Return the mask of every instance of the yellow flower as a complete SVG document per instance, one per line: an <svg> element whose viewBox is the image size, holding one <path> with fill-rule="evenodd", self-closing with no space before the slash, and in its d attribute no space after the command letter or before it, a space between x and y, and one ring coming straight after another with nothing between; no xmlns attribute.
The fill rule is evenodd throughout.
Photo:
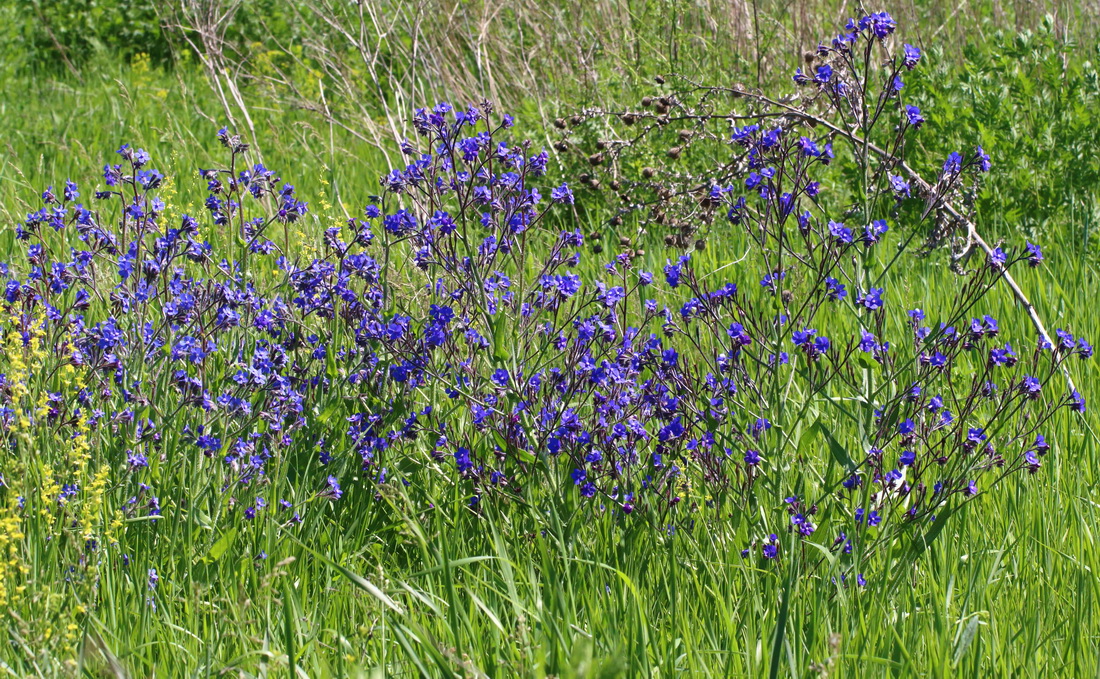
<svg viewBox="0 0 1100 679"><path fill-rule="evenodd" d="M20 594L25 586L16 584L20 575L25 575L29 570L22 563L19 552L20 544L24 538L20 523L18 500L13 496L0 518L0 607L6 606L12 602L12 594Z"/></svg>

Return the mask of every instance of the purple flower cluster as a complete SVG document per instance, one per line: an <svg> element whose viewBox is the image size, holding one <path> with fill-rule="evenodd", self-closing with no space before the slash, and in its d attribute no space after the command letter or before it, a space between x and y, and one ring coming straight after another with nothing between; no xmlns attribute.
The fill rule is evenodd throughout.
<svg viewBox="0 0 1100 679"><path fill-rule="evenodd" d="M1037 471L1049 446L1041 432L1058 408L1085 409L1079 394L1059 395L1059 372L1067 359L1091 357L1092 346L1064 331L1019 359L992 318L969 316L1008 268L1043 261L1038 246L1008 254L974 272L932 322L920 309L904 314L901 297L873 265L891 230L890 210L910 195L906 180L878 171L887 202L864 216L828 214L820 174L833 163L836 137L795 117L737 126L730 146L745 159L742 175L713 185L706 200L758 245L751 285L742 287L698 269L689 253L667 258L661 277L641 268L636 252L582 265L584 238L569 212L578 200L567 183L549 180L549 155L511 137L513 120L486 103L461 109L441 103L412 117L419 143L401 142L407 163L381 177L382 193L357 216L323 230L321 251L306 261L289 246L289 225L309 218L309 206L273 170L246 160L249 147L224 129L217 134L230 159L226 168L200 170L209 192L202 218L183 215L170 224L159 191L165 180L144 151L122 146L90 208L70 181L59 198L51 189L17 232L26 260L5 267L4 335L42 338L49 351L43 373L68 365L85 377L60 386L43 407L20 390L4 390L0 423L14 446L17 430L37 423L107 432L124 455L134 499L117 510L167 519L147 475L148 460L168 454L216 469L240 513L251 522L275 513L285 523L301 521L307 497L337 502L355 486L404 483L416 467L442 469L475 512L491 497L542 492L569 494L591 510L668 527L714 507L749 514L754 533L745 537L765 559L785 559L783 532L802 540L825 528L838 531L837 552L863 551L869 531L894 534L930 520L1012 470ZM823 53L833 59L800 80L846 105L870 91L844 64L857 40L880 41L895 30L889 15L876 13L850 25ZM275 464L309 459L297 501L266 499L260 490ZM815 481L790 470L832 457L841 472ZM907 46L886 79L918 63L920 51ZM825 441L825 455L804 448L805 431ZM819 500L775 499L797 485ZM981 163L981 151L970 161L954 160L944 176ZM907 110L903 133L920 126L920 113ZM822 411L834 403L852 404L835 418Z"/></svg>

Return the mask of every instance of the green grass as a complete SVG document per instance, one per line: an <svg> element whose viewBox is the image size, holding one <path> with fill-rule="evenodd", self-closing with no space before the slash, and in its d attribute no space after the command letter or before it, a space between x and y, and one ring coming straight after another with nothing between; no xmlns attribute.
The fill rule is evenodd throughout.
<svg viewBox="0 0 1100 679"><path fill-rule="evenodd" d="M166 508L164 520L127 523L118 550L102 550L102 561L66 576L73 557L35 514L22 526L30 583L25 600L2 614L11 642L0 650L1 670L13 676L528 676L537 677L732 676L853 677L1096 676L1100 670L1100 572L1097 420L1092 410L1083 419L1060 415L1049 436L1056 444L1037 477L1012 477L961 511L934 546L912 559L906 551L884 558L866 590L838 588L827 566L812 577L761 565L740 555L747 533L747 517L703 511L681 515L674 535L651 522L628 523L579 505L574 495L549 486L523 500L487 503L479 516L465 508L465 495L434 465L412 458L391 473L415 479L412 485L388 484L381 489L347 478L340 503L309 499L292 481L306 460L280 460L263 495L307 502L302 527L289 530L270 517L250 523L229 508L218 473L185 455L156 462L149 471ZM1087 117L1069 98L1095 95L1095 72L1081 59L1073 63L1082 83L1062 100L1038 97L1024 86L989 96L986 90L1006 66L987 53L941 77L980 86L933 92L934 85L914 83L934 105L928 128L950 128L947 138L930 140L929 158L965 138L975 119L1004 114L981 132L1004 150L980 207L981 222L1009 238L1042 234L1049 263L1022 282L1050 326L1068 325L1083 336L1100 339L1100 315L1092 311L1100 285L1087 233L1097 197L1087 166L1096 147L1078 138ZM189 67L173 72L108 66L85 70L83 84L67 78L18 81L0 98L0 135L6 147L0 174L0 202L8 227L30 208L44 184L89 177L124 141L150 150L160 168L178 178L177 209L200 205L205 193L193 170L214 165L220 154L212 138L224 115L201 74ZM323 222L360 209L385 168L376 150L299 112L257 103L253 110L265 162L295 183ZM896 278L909 297L932 309L951 300L956 282L939 255L909 260ZM1024 333L1027 321L1006 290L997 290L985 303L1007 328ZM745 250L735 236L716 233L703 257L715 264ZM1095 362L1075 366L1082 393L1097 402ZM1041 126L1055 141L1049 158L1029 152ZM161 579L152 608L146 583L147 569L156 567ZM1052 190L1030 200L1020 194L1030 181ZM749 278L756 270L747 264L731 269L731 279ZM654 269L666 256L655 242L647 259ZM1027 177L1014 172L1015 159L1027 156ZM11 228L4 228L0 244L13 249ZM1055 73L1039 87L1058 89Z"/></svg>

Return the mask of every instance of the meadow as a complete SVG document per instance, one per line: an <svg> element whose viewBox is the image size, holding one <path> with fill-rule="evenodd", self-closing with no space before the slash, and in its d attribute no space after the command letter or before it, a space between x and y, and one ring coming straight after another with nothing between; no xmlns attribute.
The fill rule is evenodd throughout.
<svg viewBox="0 0 1100 679"><path fill-rule="evenodd" d="M212 43L199 14L170 14L130 2L87 15L63 2L3 5L6 91L0 97L0 249L5 290L0 361L0 614L6 634L0 669L11 676L536 676L540 677L729 676L1098 676L1100 669L1096 365L1088 342L1100 338L1096 244L1100 41L1084 8L976 5L956 17L905 6L891 18L823 4L799 15L772 3L728 17L706 3L632 3L615 27L599 23L613 5L575 6L556 15L519 3L475 40L478 14L456 3L448 28L430 11L421 30L452 36L420 51L397 39L368 72L334 47L340 35L302 3L257 2ZM1049 348L1006 278L1007 271L1046 329ZM632 30L591 47L592 34ZM966 237L971 223L989 249Z"/></svg>

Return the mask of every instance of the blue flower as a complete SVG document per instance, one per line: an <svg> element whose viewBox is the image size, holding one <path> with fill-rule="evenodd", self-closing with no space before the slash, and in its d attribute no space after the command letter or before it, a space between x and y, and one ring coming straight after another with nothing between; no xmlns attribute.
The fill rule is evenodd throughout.
<svg viewBox="0 0 1100 679"><path fill-rule="evenodd" d="M906 113L908 124L915 128L919 128L925 121L924 117L923 117L919 108L914 105L906 105Z"/></svg>
<svg viewBox="0 0 1100 679"><path fill-rule="evenodd" d="M988 154L984 152L981 146L977 146L975 153L975 162L979 171L984 173L989 171L991 167L991 160Z"/></svg>
<svg viewBox="0 0 1100 679"><path fill-rule="evenodd" d="M799 142L799 147L803 156L810 157L816 157L821 154L820 150L815 142L811 139L805 136L801 136Z"/></svg>
<svg viewBox="0 0 1100 679"><path fill-rule="evenodd" d="M853 242L853 237L851 229L846 227L843 223L831 221L828 224L828 228L830 235L840 243L848 244Z"/></svg>
<svg viewBox="0 0 1100 679"><path fill-rule="evenodd" d="M331 475L327 477L327 489L322 494L323 496L328 497L334 500L337 500L344 494L336 477Z"/></svg>
<svg viewBox="0 0 1100 679"><path fill-rule="evenodd" d="M731 136L731 141L744 145L749 145L752 135L759 130L759 125L754 124L743 127L734 127Z"/></svg>
<svg viewBox="0 0 1100 679"><path fill-rule="evenodd" d="M878 243L881 239L889 230L889 228L885 220L874 220L871 224L866 226L862 240L868 246Z"/></svg>
<svg viewBox="0 0 1100 679"><path fill-rule="evenodd" d="M943 167L943 174L946 176L957 174L961 172L962 164L962 158L958 152L951 152L945 161Z"/></svg>
<svg viewBox="0 0 1100 679"><path fill-rule="evenodd" d="M1033 400L1038 399L1041 394L1041 385L1037 378L1028 375L1023 378L1021 384L1021 388L1027 398Z"/></svg>
<svg viewBox="0 0 1100 679"><path fill-rule="evenodd" d="M574 204L574 197L572 192L568 185L563 183L562 185L557 188L551 190L551 200L556 203L567 204L571 205Z"/></svg>
<svg viewBox="0 0 1100 679"><path fill-rule="evenodd" d="M690 255L682 255L676 264L672 264L670 260L666 260L667 264L664 269L667 284L674 289L679 286L682 273L682 266L690 259Z"/></svg>
<svg viewBox="0 0 1100 679"><path fill-rule="evenodd" d="M888 177L891 188L898 199L911 197L910 183L900 176L891 174Z"/></svg>
<svg viewBox="0 0 1100 679"><path fill-rule="evenodd" d="M1040 246L1028 242L1026 248L1028 255L1028 264L1032 267L1037 267L1044 259Z"/></svg>
<svg viewBox="0 0 1100 679"><path fill-rule="evenodd" d="M881 297L884 291L882 288L870 288L867 292L858 296L856 303L869 310L874 311L882 308L883 304Z"/></svg>
<svg viewBox="0 0 1100 679"><path fill-rule="evenodd" d="M908 70L912 70L920 60L921 56L921 51L919 48L909 44L904 44L903 49L903 64Z"/></svg>
<svg viewBox="0 0 1100 679"><path fill-rule="evenodd" d="M1070 406L1071 410L1080 413L1086 412L1086 407L1085 400L1077 390L1073 390L1070 399Z"/></svg>
<svg viewBox="0 0 1100 679"><path fill-rule="evenodd" d="M883 40L894 32L896 28L896 23L889 13L885 12L872 13L859 21L858 28L861 30L871 29L869 30L876 39Z"/></svg>

